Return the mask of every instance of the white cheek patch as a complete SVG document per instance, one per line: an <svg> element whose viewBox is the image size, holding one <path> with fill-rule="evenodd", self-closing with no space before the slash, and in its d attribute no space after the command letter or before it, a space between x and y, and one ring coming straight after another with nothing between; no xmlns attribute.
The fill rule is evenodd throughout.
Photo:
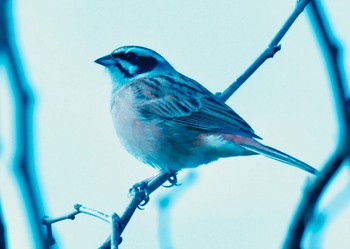
<svg viewBox="0 0 350 249"><path fill-rule="evenodd" d="M135 75L136 71L138 70L138 66L135 65L128 62L124 60L120 60L119 62L122 68L126 71L131 75Z"/></svg>

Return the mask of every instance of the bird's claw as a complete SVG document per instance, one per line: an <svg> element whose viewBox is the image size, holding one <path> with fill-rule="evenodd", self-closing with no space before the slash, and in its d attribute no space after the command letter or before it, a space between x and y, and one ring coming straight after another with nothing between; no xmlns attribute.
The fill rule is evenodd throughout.
<svg viewBox="0 0 350 249"><path fill-rule="evenodd" d="M175 186L178 186L182 184L178 184L177 173L176 171L172 171L170 172L171 174L169 177L167 181L171 184L167 185L163 185L163 187L168 188Z"/></svg>
<svg viewBox="0 0 350 249"><path fill-rule="evenodd" d="M150 200L147 186L148 182L144 181L142 182L136 183L136 184L132 186L129 190L129 197L132 196L141 196L139 197L143 199L142 200L138 206L137 208L141 210L145 209L143 208L149 201Z"/></svg>
<svg viewBox="0 0 350 249"><path fill-rule="evenodd" d="M144 198L141 202L137 207L139 210L143 210L144 208L143 207L148 203L150 199L148 194L146 194Z"/></svg>

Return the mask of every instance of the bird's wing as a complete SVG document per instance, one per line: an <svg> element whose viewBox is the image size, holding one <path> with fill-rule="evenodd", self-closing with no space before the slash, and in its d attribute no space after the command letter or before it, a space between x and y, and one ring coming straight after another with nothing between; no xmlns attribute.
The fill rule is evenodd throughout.
<svg viewBox="0 0 350 249"><path fill-rule="evenodd" d="M176 77L172 76L165 76L163 75L150 78L140 78L133 81L130 86L133 90L139 102L137 107L146 118L156 118L160 116L166 119L170 119L176 123L186 125L193 129L198 129L206 131L242 135L259 138L254 132L252 128L236 113L231 108L221 101L212 93L197 82L182 75Z"/></svg>

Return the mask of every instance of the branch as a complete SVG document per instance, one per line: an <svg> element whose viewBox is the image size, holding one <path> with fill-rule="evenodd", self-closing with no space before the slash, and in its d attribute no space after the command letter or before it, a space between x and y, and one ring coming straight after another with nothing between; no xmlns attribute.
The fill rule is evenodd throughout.
<svg viewBox="0 0 350 249"><path fill-rule="evenodd" d="M120 230L120 217L115 213L113 213L111 217L111 249L118 249L119 244L121 243Z"/></svg>
<svg viewBox="0 0 350 249"><path fill-rule="evenodd" d="M51 245L55 244L55 241L53 237L52 230L52 224L64 220L71 219L69 220L74 220L77 214L86 214L97 218L105 222L110 223L113 225L115 224L116 218L114 214L111 216L105 214L101 212L84 206L79 204L75 204L74 206L74 210L73 211L69 213L55 218L51 218L45 215L42 219L42 224L46 226L47 230L47 236L49 245Z"/></svg>
<svg viewBox="0 0 350 249"><path fill-rule="evenodd" d="M35 242L36 248L48 248L40 220L43 214L43 206L39 190L38 181L36 177L34 157L33 134L33 105L34 99L32 91L27 81L19 54L15 38L14 31L12 3L10 0L0 0L0 52L4 54L4 58L7 63L7 72L10 79L10 87L15 103L15 118L16 122L15 127L15 144L16 144L13 161L13 170L17 180L18 186L22 195L23 202L26 204L26 210L30 225L30 230Z"/></svg>
<svg viewBox="0 0 350 249"><path fill-rule="evenodd" d="M145 199L145 192L143 191L138 191L134 188L133 190L132 197L128 206L121 217L120 216L119 225L119 236L122 236L121 235L131 218L135 211ZM160 173L147 183L147 194L149 195L162 185L167 181L169 180L169 177L171 177L171 173L167 172L160 172ZM106 240L99 248L100 249L107 249L111 248L111 237L109 236Z"/></svg>
<svg viewBox="0 0 350 249"><path fill-rule="evenodd" d="M3 217L2 213L1 204L0 206L0 247L1 249L5 249L7 248L6 237L6 231Z"/></svg>
<svg viewBox="0 0 350 249"><path fill-rule="evenodd" d="M350 200L350 182L347 178L347 183L343 187L335 196L335 197L326 204L319 212L310 225L310 229L308 229L311 234L310 238L307 242L306 248L321 248L325 240L327 231L326 229L326 225L331 226L329 223L333 222L348 208ZM346 167L346 169L349 178L349 171Z"/></svg>
<svg viewBox="0 0 350 249"><path fill-rule="evenodd" d="M339 139L337 148L332 156L326 164L321 172L314 182L305 193L300 203L295 215L284 244L284 248L300 248L306 228L313 217L317 203L331 181L334 178L342 164L350 156L350 115L348 101L347 83L343 71L343 62L341 60L339 44L336 40L332 31L327 25L327 19L324 13L320 11L323 9L321 2L311 1L310 9L309 13L316 33L324 55L333 92L334 101L336 106L338 116L339 128Z"/></svg>
<svg viewBox="0 0 350 249"><path fill-rule="evenodd" d="M302 13L304 9L311 0L302 0L297 2L295 9L275 36L270 43L266 49L248 68L243 74L239 77L222 93L217 96L225 103L229 97L252 75L267 59L272 58L282 47L278 45L284 36L300 14Z"/></svg>
<svg viewBox="0 0 350 249"><path fill-rule="evenodd" d="M171 178L172 174L169 172L161 172L152 178L147 180L147 186L144 188L147 190L147 194L142 188L132 188L130 193L131 197L132 197L128 206L121 217L114 213L112 215L108 215L99 211L89 208L79 204L74 204L74 210L68 213L58 217L52 218L45 216L42 218L41 223L46 226L47 232L48 244L51 245L55 244L52 232L52 224L65 220L74 220L77 214L86 214L97 218L111 225L111 234L100 248L107 248L118 249L118 246L122 241L121 235L137 208L140 208L143 204L147 200L149 195Z"/></svg>

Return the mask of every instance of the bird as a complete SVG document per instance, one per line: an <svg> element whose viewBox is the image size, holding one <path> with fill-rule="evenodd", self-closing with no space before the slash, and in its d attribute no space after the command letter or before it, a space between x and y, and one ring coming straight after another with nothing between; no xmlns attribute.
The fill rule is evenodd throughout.
<svg viewBox="0 0 350 249"><path fill-rule="evenodd" d="M301 169L312 174L317 174L317 170L311 166L283 152L263 144L250 125L216 95L196 81L180 73L163 57L151 49L139 46L123 46L94 61L106 68L112 80L112 90L110 106L114 127L120 141L129 153L142 162L162 171L177 172L186 168L193 168L213 162L221 158L233 157L237 156L262 155Z"/></svg>

